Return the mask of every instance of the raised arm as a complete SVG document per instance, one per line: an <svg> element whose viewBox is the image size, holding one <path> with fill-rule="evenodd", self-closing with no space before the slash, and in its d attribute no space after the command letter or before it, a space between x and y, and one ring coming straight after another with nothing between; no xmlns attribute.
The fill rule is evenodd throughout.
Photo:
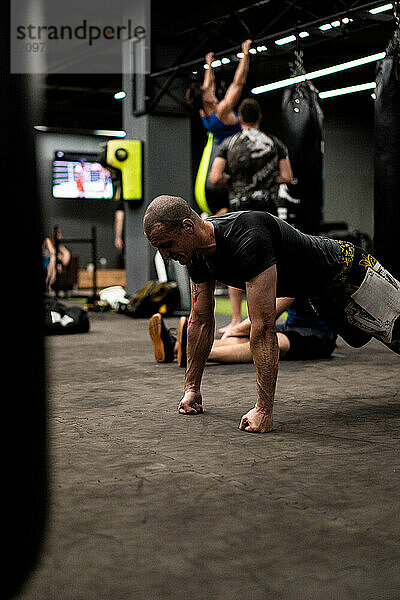
<svg viewBox="0 0 400 600"><path fill-rule="evenodd" d="M249 60L250 56L249 51L251 46L252 40L247 40L242 43L242 51L244 55L239 61L234 77L233 81L228 88L224 98L219 103L216 110L216 114L219 119L222 120L235 108L239 101L247 78L249 66Z"/></svg>
<svg viewBox="0 0 400 600"><path fill-rule="evenodd" d="M251 324L250 337L250 345L257 376L257 401L255 407L242 417L240 424L240 429L251 432L267 432L272 429L273 421L273 407L278 367L279 351L275 325L276 317L276 287L277 275L276 266L273 265L247 283L247 302Z"/></svg>
<svg viewBox="0 0 400 600"><path fill-rule="evenodd" d="M191 281L191 289L192 301L190 317L188 321L187 338L187 365L185 379L184 395L178 407L179 414L198 414L203 411L202 404L202 398L200 390L201 382L204 368L214 340L215 321L214 314L214 293L215 281L197 284Z"/></svg>
<svg viewBox="0 0 400 600"><path fill-rule="evenodd" d="M209 52L205 58L208 69L205 69L204 79L201 88L203 93L202 96L203 106L207 113L207 108L214 110L215 105L217 102L217 98L215 92L215 82L213 70L211 64L214 60L214 52Z"/></svg>

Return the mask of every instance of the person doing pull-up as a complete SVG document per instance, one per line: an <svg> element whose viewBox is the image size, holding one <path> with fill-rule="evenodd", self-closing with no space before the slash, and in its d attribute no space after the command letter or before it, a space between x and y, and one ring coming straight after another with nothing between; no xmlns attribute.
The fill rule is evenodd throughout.
<svg viewBox="0 0 400 600"><path fill-rule="evenodd" d="M218 101L215 88L215 81L212 64L214 61L214 52L209 52L205 58L208 67L205 71L204 79L202 85L198 82L193 83L186 92L186 100L188 104L198 109L204 126L207 131L212 133L218 143L221 143L224 139L241 131L241 126L239 122L237 113L233 110L240 100L247 77L249 66L249 52L252 41L248 39L242 43L242 49L243 57L240 59L232 82L229 86L223 99Z"/></svg>

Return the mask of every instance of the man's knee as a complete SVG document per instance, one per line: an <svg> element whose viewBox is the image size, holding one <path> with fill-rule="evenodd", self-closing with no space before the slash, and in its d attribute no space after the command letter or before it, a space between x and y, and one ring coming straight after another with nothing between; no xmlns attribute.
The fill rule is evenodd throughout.
<svg viewBox="0 0 400 600"><path fill-rule="evenodd" d="M285 334L281 333L278 332L277 334L279 349L279 354L280 358L283 358L289 352L290 348L290 343L289 339Z"/></svg>

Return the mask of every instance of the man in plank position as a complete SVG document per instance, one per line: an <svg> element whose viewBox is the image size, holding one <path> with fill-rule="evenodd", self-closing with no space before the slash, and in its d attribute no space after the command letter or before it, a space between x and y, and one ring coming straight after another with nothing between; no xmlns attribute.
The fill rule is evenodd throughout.
<svg viewBox="0 0 400 600"><path fill-rule="evenodd" d="M144 233L151 244L159 250L163 258L176 260L187 266L191 280L192 304L187 333L187 361L184 395L178 407L180 414L197 414L202 412L201 379L214 339L214 288L216 280L246 291L249 315L251 323L250 346L257 374L257 401L254 407L241 418L240 429L253 432L269 432L273 425L273 406L277 375L279 354L276 332L276 297L309 298L321 318L325 321L352 346L360 347L374 337L400 355L400 283L372 256L350 243L301 233L285 222L266 212L242 211L202 219L181 197L162 195L154 199L147 208L143 221Z"/></svg>

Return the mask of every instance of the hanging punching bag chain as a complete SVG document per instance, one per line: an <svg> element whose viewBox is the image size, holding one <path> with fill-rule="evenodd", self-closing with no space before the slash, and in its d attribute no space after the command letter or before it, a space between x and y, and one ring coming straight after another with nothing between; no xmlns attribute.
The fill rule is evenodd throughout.
<svg viewBox="0 0 400 600"><path fill-rule="evenodd" d="M394 15L396 24L396 28L393 36L389 41L387 46L386 53L389 56L395 56L400 57L400 0L396 0L393 4Z"/></svg>
<svg viewBox="0 0 400 600"><path fill-rule="evenodd" d="M395 0L393 4L395 20L396 22L397 30L400 30L400 2L399 0Z"/></svg>
<svg viewBox="0 0 400 600"><path fill-rule="evenodd" d="M291 72L291 76L295 76L304 75L306 71L305 70L303 60L303 50L301 49L296 49L294 52L294 58L293 62L289 63L290 68Z"/></svg>

